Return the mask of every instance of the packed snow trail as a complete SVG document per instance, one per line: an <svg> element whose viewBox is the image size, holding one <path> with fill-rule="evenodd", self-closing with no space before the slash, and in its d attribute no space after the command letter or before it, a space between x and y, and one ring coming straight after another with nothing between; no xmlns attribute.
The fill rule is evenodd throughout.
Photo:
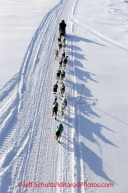
<svg viewBox="0 0 128 193"><path fill-rule="evenodd" d="M59 114L56 122L51 115L52 105L54 98L52 91L53 84L55 83L55 75L58 68L58 61L54 61L54 51L57 46L57 42L59 23L64 18L67 24L69 15L74 6L74 0L69 1L63 0L48 13L37 30L29 46L23 61L21 69L18 75L12 79L10 89L5 87L2 89L1 96L3 103L3 109L1 112L2 116L1 133L1 142L0 155L2 159L0 163L0 176L1 178L0 185L2 193L13 192L13 193L28 192L61 192L59 191L67 192L67 189L63 188L50 188L44 189L28 188L18 187L18 182L42 182L46 183L51 182L74 182L74 168L73 131L72 132L74 113L74 108L70 102L72 102L73 88L69 88L73 82L69 86L67 81L65 79L66 89L66 93L70 96L67 97L69 102L66 114L62 119ZM55 139L55 134L56 126L61 121L64 125L64 133L60 144L57 143ZM74 192L74 188L68 188L68 192ZM66 74L66 78L68 78L68 66L67 64ZM70 25L67 29L67 34L69 33ZM68 42L71 37L67 35ZM61 100L58 96L59 104ZM68 94L72 90L71 95ZM72 80L72 75L69 76ZM67 49L67 55L69 50Z"/></svg>

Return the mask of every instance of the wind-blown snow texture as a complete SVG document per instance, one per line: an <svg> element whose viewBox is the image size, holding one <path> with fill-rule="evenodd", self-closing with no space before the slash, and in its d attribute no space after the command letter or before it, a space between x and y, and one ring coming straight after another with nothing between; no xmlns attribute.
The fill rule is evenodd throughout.
<svg viewBox="0 0 128 193"><path fill-rule="evenodd" d="M1 87L0 94L0 193L8 193L35 192L76 193L84 192L105 193L121 193L128 192L127 176L128 172L128 156L127 152L128 140L128 122L127 118L128 106L128 78L127 74L128 68L128 53L127 36L128 27L127 23L128 17L128 2L119 0L115 2L111 0L100 1L78 0L55 0L51 6L50 1L46 3L49 10L46 14L42 16L42 20L26 49L26 52L21 61L21 55L17 61L18 63L22 63L19 71ZM57 47L58 29L58 24L63 19L67 22L66 34L66 55L69 56L66 68L66 77L64 81L66 89L68 104L64 117L61 116L60 109L61 98L58 91L59 111L56 121L52 116L51 112L54 99L52 91L53 85L56 81L55 75L58 68L59 60L54 60L54 51ZM74 183L81 182L90 183L113 183L115 187L103 188L88 188L80 187L76 188L72 187L68 188L62 187L50 188L18 187L18 182L61 182ZM61 121L64 125L64 131L62 135L60 144L56 143L55 136L56 127ZM79 101L82 85L84 85L81 101ZM15 56L10 54L8 60L12 60ZM18 70L14 65L15 71L12 67L12 74ZM40 22L41 15L41 11L38 17ZM6 73L10 72L3 72L3 80ZM20 8L21 1L17 2ZM34 32L33 28L30 34ZM10 42L12 37L9 36ZM1 57L3 62L4 58Z"/></svg>

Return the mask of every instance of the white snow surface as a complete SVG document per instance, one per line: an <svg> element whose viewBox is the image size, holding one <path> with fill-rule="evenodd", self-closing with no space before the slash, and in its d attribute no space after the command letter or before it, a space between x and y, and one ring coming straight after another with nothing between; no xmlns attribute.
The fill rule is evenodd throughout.
<svg viewBox="0 0 128 193"><path fill-rule="evenodd" d="M0 193L64 193L124 193L128 192L128 185L127 181L128 171L128 155L127 151L128 143L128 74L128 1L98 0L35 0L14 1L15 0L0 0L0 65L1 69L0 76ZM57 43L59 23L63 18L67 24L66 31L66 55L68 55L68 62L66 68L66 75L64 81L66 89L66 95L68 103L64 116L61 116L60 106L62 98L58 91L57 95L59 106L57 121L52 115L52 105L54 101L54 95L52 89L56 81L56 72L59 66L59 59L61 58L62 50L59 54L59 58L55 61L54 54L54 50L58 48L58 41ZM64 130L59 144L55 139L56 126L60 123L64 124ZM113 187L89 187L91 183L102 185L106 183L106 185L113 184ZM79 182L83 183L85 182L88 186L74 187L73 183ZM61 187L63 181L67 186L70 182L71 187ZM51 187L50 183L55 183L56 187ZM44 188L42 183L49 186ZM36 187L37 183L40 187ZM81 90L82 95L80 100Z"/></svg>

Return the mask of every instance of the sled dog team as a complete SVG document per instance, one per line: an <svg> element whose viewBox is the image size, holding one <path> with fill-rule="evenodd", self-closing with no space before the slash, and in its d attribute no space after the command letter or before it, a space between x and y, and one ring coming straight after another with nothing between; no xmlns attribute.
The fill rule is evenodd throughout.
<svg viewBox="0 0 128 193"><path fill-rule="evenodd" d="M66 43L65 32L66 25L64 20L62 20L59 25L59 30L58 45L58 49L55 50L55 59L60 59L59 63L59 67L56 73L56 80L57 80L54 86L53 87L53 93L56 94L58 89L59 82L60 80L60 93L63 98L61 104L61 114L63 117L64 113L64 112L67 106L67 103L65 91L65 86L63 82L66 73L65 70L67 63L68 56L66 56L65 51L66 47ZM62 123L61 123L57 126L56 135L56 141L57 139L59 143L60 142L60 138L64 128ZM55 115L55 118L56 120L58 109L57 95L56 97L55 95L55 99L53 103L52 114L52 116ZM59 56L61 53L61 58L59 58Z"/></svg>

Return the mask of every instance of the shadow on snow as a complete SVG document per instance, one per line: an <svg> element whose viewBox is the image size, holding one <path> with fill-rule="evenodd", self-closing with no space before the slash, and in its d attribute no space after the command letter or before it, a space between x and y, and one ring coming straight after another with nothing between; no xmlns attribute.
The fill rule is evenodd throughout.
<svg viewBox="0 0 128 193"><path fill-rule="evenodd" d="M95 105L97 100L95 98L91 92L91 90L85 86L83 90L82 97L89 100L92 103L88 104L85 99L86 103L82 104L81 102L78 102L81 91L81 87L82 83L87 83L88 81L92 81L96 83L99 83L95 80L96 74L86 71L82 63L78 60L82 60L84 61L88 59L81 53L76 53L82 51L78 46L74 45L67 45L67 48L73 52L69 51L69 55L73 56L75 61L71 62L69 58L67 68L67 72L73 76L75 76L76 81L74 87L74 83L75 82L70 79L66 79L66 86L68 86L72 91L72 89L77 91L77 97L68 95L68 105L72 107L72 102L74 99L75 108L75 121L74 126L76 126L76 137L82 136L85 139L93 143L98 146L101 155L102 155L102 151L97 139L99 139L103 142L110 146L112 146L118 148L117 146L108 139L102 134L102 129L106 129L110 132L114 132L112 130L98 123L94 123L93 120L94 117L100 117L97 113L92 110L91 105ZM77 139L74 139L75 151L76 158L80 164L80 159L79 152L78 152L81 148L82 153L82 157L83 163L87 164L92 171L98 176L99 176L108 181L113 182L107 175L103 170L102 162L102 158L101 158L94 152L90 149L82 142L78 143ZM97 42L84 38L73 35L73 37L69 35L67 37L68 41L78 42L82 41L86 43L91 43L96 44L100 46L105 46L105 45L97 43ZM65 114L66 125L70 128L72 129L70 123L72 123L74 118L68 117ZM80 173L80 169L78 165L77 170L78 176ZM68 148L70 147L65 147L65 144L61 144L68 150L70 151L72 150ZM80 112L78 115L78 108ZM69 92L70 94L70 89Z"/></svg>

